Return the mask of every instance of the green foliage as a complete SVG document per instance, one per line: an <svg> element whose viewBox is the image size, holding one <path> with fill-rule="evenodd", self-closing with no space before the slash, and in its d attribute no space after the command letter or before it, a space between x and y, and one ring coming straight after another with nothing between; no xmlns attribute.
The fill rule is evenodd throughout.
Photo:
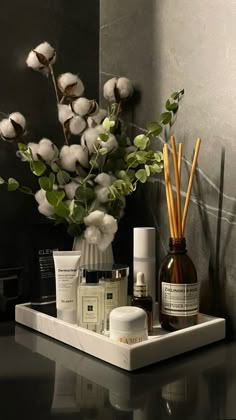
<svg viewBox="0 0 236 420"><path fill-rule="evenodd" d="M18 181L13 178L9 178L7 183L8 191L15 191L19 188L19 184Z"/></svg>

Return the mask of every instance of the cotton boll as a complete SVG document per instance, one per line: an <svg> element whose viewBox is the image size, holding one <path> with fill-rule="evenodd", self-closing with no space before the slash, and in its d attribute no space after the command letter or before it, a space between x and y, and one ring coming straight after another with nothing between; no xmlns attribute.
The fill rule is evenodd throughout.
<svg viewBox="0 0 236 420"><path fill-rule="evenodd" d="M66 146L63 146L60 152L60 161L62 168L68 171L74 172L76 169L76 160L72 154L69 146L65 145Z"/></svg>
<svg viewBox="0 0 236 420"><path fill-rule="evenodd" d="M92 211L89 215L84 218L84 222L86 226L94 225L98 227L101 227L103 223L104 216L105 216L104 212L103 212L99 210Z"/></svg>
<svg viewBox="0 0 236 420"><path fill-rule="evenodd" d="M92 244L97 245L100 243L102 236L101 232L100 231L95 225L87 227L84 233L84 236L88 243Z"/></svg>
<svg viewBox="0 0 236 420"><path fill-rule="evenodd" d="M68 72L63 74L59 76L58 81L58 86L61 91L62 91L63 95L73 97L78 97L82 95L84 91L84 87L83 83L80 78L76 75Z"/></svg>
<svg viewBox="0 0 236 420"><path fill-rule="evenodd" d="M3 139L4 140L14 140L16 137L16 132L10 120L6 118L0 121L0 130L1 136Z"/></svg>
<svg viewBox="0 0 236 420"><path fill-rule="evenodd" d="M109 189L107 187L103 187L99 185L100 186L95 187L95 191L97 199L100 203L106 203L110 200L108 199Z"/></svg>
<svg viewBox="0 0 236 420"><path fill-rule="evenodd" d="M82 167L87 168L88 168L89 164L88 150L80 145L76 144L74 144L70 146L70 151L71 155L73 155L75 159L75 161L78 161Z"/></svg>
<svg viewBox="0 0 236 420"><path fill-rule="evenodd" d="M114 234L118 229L118 227L116 219L112 216L108 214L105 214L104 216L102 228L101 229L103 233Z"/></svg>
<svg viewBox="0 0 236 420"><path fill-rule="evenodd" d="M45 198L45 191L42 189L38 190L35 194L35 198L38 203L38 204L42 204L45 200L46 196Z"/></svg>
<svg viewBox="0 0 236 420"><path fill-rule="evenodd" d="M28 148L30 148L32 154L33 160L38 160L38 158L37 154L39 154L39 145L40 144L31 142L29 143L28 144Z"/></svg>
<svg viewBox="0 0 236 420"><path fill-rule="evenodd" d="M89 151L90 154L94 152L95 152L94 146L97 146L98 144L98 135L104 132L104 128L102 126L98 126L94 128L88 128L83 134L83 135L81 139L81 144L87 147Z"/></svg>
<svg viewBox="0 0 236 420"><path fill-rule="evenodd" d="M80 97L82 98L79 98L72 103L72 106L75 113L81 116L84 116L88 114L91 108L91 101L88 99L84 97Z"/></svg>
<svg viewBox="0 0 236 420"><path fill-rule="evenodd" d="M107 149L109 153L110 152L116 150L118 147L118 143L115 136L112 134L110 134L108 140L106 142L102 141L100 142L101 146Z"/></svg>
<svg viewBox="0 0 236 420"><path fill-rule="evenodd" d="M136 151L136 147L132 145L130 146L129 146L125 148L126 152L127 154L128 152L128 154L133 152Z"/></svg>
<svg viewBox="0 0 236 420"><path fill-rule="evenodd" d="M47 162L49 162L54 159L56 154L57 150L54 145L49 139L44 138L40 140L39 145L38 154Z"/></svg>
<svg viewBox="0 0 236 420"><path fill-rule="evenodd" d="M75 116L70 119L69 124L69 129L71 133L71 134L78 135L82 133L85 129L87 124L84 118L78 115Z"/></svg>
<svg viewBox="0 0 236 420"><path fill-rule="evenodd" d="M44 204L40 204L38 207L38 209L39 213L40 213L47 217L51 217L54 213L54 211L53 207L48 204L47 206L44 202Z"/></svg>
<svg viewBox="0 0 236 420"><path fill-rule="evenodd" d="M133 93L133 87L132 83L128 78L122 77L118 79L117 82L116 86L119 92L119 95L121 99L124 99L132 95Z"/></svg>
<svg viewBox="0 0 236 420"><path fill-rule="evenodd" d="M110 79L104 84L103 89L103 94L104 98L110 102L116 102L115 92L115 88L117 83L117 77L115 77Z"/></svg>
<svg viewBox="0 0 236 420"><path fill-rule="evenodd" d="M74 113L69 105L62 104L58 104L58 118L61 124L63 125L74 116Z"/></svg>
<svg viewBox="0 0 236 420"><path fill-rule="evenodd" d="M112 234L103 234L101 238L101 239L98 244L98 248L102 251L104 251L112 242L114 238L114 235Z"/></svg>
<svg viewBox="0 0 236 420"><path fill-rule="evenodd" d="M88 127L94 127L101 124L102 122L107 116L108 115L107 110L103 109L99 109L97 114L92 116L89 116L87 120Z"/></svg>
<svg viewBox="0 0 236 420"><path fill-rule="evenodd" d="M30 52L27 58L26 63L29 67L35 70L40 70L44 69L50 64L54 64L56 60L56 52L54 48L47 42L45 42L40 44ZM36 53L38 53L42 55L42 57L41 58L38 54L38 57Z"/></svg>
<svg viewBox="0 0 236 420"><path fill-rule="evenodd" d="M64 188L67 198L71 200L75 197L75 192L79 185L76 182L72 181L73 182L70 182L64 186Z"/></svg>
<svg viewBox="0 0 236 420"><path fill-rule="evenodd" d="M100 173L99 176L98 174L94 180L96 183L104 187L108 187L113 183L114 177L106 173Z"/></svg>
<svg viewBox="0 0 236 420"><path fill-rule="evenodd" d="M19 125L22 129L23 132L25 130L26 122L25 118L22 114L18 112L14 112L9 115L9 119L12 120Z"/></svg>

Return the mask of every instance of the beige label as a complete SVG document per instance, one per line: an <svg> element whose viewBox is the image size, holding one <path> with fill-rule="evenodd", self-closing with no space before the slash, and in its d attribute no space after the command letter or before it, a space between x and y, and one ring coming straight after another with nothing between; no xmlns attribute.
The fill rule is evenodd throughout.
<svg viewBox="0 0 236 420"><path fill-rule="evenodd" d="M198 283L186 284L174 284L162 282L162 313L173 316L190 316L194 315L198 313L199 302L199 298Z"/></svg>

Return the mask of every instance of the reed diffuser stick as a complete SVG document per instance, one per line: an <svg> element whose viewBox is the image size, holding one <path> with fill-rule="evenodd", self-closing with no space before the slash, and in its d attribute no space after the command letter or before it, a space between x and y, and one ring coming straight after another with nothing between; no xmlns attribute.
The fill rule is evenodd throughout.
<svg viewBox="0 0 236 420"><path fill-rule="evenodd" d="M181 185L181 174L182 158L182 143L179 143L178 148L178 165L179 181Z"/></svg>
<svg viewBox="0 0 236 420"><path fill-rule="evenodd" d="M174 237L174 232L172 216L170 201L168 185L167 172L167 164L166 153L168 153L167 147L166 143L163 148L163 152L164 170L165 185L166 193L166 197L168 213L169 220L170 234L171 237Z"/></svg>
<svg viewBox="0 0 236 420"><path fill-rule="evenodd" d="M178 168L178 161L176 147L175 140L174 136L171 136L171 143L173 156L174 168L175 175L176 195L176 208L177 212L176 216L177 222L177 236L178 238L182 238L182 232L181 213L181 208L180 189L180 184Z"/></svg>
<svg viewBox="0 0 236 420"><path fill-rule="evenodd" d="M195 150L193 159L192 164L192 166L189 179L186 196L185 202L182 219L182 232L184 233L185 226L188 209L191 192L192 185L193 181L193 177L195 172L196 165L201 142L201 140L199 137L196 142Z"/></svg>
<svg viewBox="0 0 236 420"><path fill-rule="evenodd" d="M175 213L173 196L172 189L171 179L170 174L169 165L168 148L166 143L163 148L163 155L165 155L165 168L166 176L165 183L167 187L169 203L170 203L170 207L171 219L173 230L173 236L171 236L177 238L177 226Z"/></svg>

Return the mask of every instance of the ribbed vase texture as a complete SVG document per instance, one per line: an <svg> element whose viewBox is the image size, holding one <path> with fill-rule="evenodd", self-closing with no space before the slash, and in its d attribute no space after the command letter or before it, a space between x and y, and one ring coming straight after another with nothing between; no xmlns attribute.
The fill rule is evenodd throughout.
<svg viewBox="0 0 236 420"><path fill-rule="evenodd" d="M105 251L101 251L97 246L98 245L89 244L85 239L76 237L74 240L73 246L73 250L81 251L80 266L84 265L97 264L101 264L114 263L114 259L113 255L112 244L111 244L107 247Z"/></svg>

